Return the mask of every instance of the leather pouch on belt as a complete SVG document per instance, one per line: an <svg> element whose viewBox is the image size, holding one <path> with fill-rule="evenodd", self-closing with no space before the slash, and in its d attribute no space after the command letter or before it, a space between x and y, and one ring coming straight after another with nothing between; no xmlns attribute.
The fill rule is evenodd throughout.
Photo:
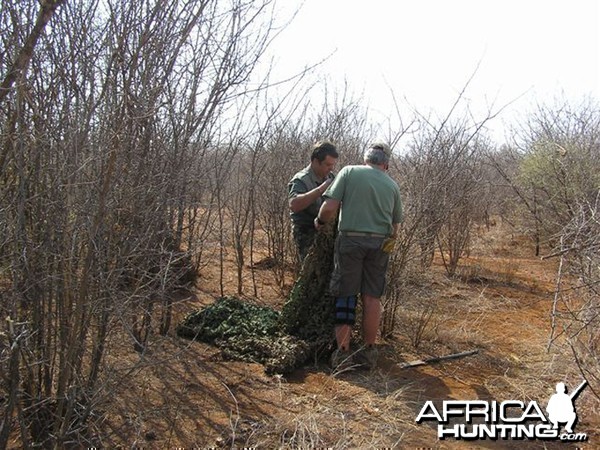
<svg viewBox="0 0 600 450"><path fill-rule="evenodd" d="M395 248L396 240L395 238L389 237L391 238L386 238L383 242L381 248L384 252L389 254L393 252Z"/></svg>

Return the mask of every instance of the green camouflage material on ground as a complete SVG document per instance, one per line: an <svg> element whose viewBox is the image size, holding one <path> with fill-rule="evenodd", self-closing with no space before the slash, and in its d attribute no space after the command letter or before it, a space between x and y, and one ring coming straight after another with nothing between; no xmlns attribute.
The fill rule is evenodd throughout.
<svg viewBox="0 0 600 450"><path fill-rule="evenodd" d="M311 358L326 350L333 342L334 317L333 298L327 293L333 264L334 233L329 231L318 234L313 247L306 257L301 272L281 313L271 308L260 306L232 297L220 298L207 307L188 314L177 328L177 334L182 337L199 340L219 347L224 357L238 360L263 364L267 373L288 373L304 365Z"/></svg>
<svg viewBox="0 0 600 450"><path fill-rule="evenodd" d="M202 341L219 347L226 358L263 364L268 373L283 373L300 366L309 358L309 349L307 344L300 339L284 333L281 325L279 312L267 307L260 306L232 297L224 297L218 299L212 304L205 308L190 313L177 328L177 334L182 337Z"/></svg>

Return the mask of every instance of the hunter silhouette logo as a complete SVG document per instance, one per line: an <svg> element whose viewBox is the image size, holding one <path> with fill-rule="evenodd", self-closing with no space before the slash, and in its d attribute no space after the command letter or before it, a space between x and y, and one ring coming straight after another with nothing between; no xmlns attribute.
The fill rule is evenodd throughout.
<svg viewBox="0 0 600 450"><path fill-rule="evenodd" d="M466 401L458 400L445 400L439 408L430 400L424 404L416 419L419 424L424 421L436 421L438 438L442 440L449 438L469 440L483 439L546 440L577 441L587 441L587 433L575 433L574 428L577 418L574 402L588 382L584 380L571 394L567 394L567 388L563 382L556 383L556 393L551 396L546 407L546 416L536 401L525 402L514 400L508 400L503 402L479 400ZM564 432L560 432L560 424L564 424Z"/></svg>
<svg viewBox="0 0 600 450"><path fill-rule="evenodd" d="M551 396L546 409L549 419L553 425L553 429L559 429L559 423L566 423L565 430L568 433L573 434L573 427L577 419L575 408L573 403L575 399L587 384L587 381L584 380L571 395L567 395L565 383L560 382L556 384L556 393Z"/></svg>

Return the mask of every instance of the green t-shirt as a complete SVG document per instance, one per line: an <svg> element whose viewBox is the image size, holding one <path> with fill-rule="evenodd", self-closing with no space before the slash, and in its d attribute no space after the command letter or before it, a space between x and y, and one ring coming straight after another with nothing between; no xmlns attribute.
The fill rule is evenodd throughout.
<svg viewBox="0 0 600 450"><path fill-rule="evenodd" d="M396 182L385 172L369 165L362 165L358 166L346 166L339 172L323 196L341 201L341 208L339 224L339 230L344 231L373 233L389 235L393 232L392 225L402 221L402 207L400 190Z"/></svg>

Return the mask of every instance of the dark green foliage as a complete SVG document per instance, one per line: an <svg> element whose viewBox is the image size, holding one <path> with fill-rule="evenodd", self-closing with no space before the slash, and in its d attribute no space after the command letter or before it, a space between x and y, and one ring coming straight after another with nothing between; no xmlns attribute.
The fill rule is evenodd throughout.
<svg viewBox="0 0 600 450"><path fill-rule="evenodd" d="M207 307L189 314L177 328L177 335L191 339L195 339L218 346L225 357L238 360L263 364L267 373L288 373L302 366L313 355L321 352L333 342L334 317L333 298L328 294L330 277L333 267L333 255L334 235L332 231L318 233L314 246L305 259L300 275L281 313L270 308L256 305L233 297L220 298Z"/></svg>

